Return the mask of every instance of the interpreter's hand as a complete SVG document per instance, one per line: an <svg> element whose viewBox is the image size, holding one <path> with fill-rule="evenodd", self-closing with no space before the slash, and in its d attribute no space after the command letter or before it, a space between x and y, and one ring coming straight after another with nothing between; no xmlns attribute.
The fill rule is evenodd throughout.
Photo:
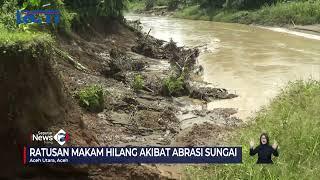
<svg viewBox="0 0 320 180"><path fill-rule="evenodd" d="M275 151L278 147L277 141L275 139L274 142L272 146L272 147Z"/></svg>
<svg viewBox="0 0 320 180"><path fill-rule="evenodd" d="M254 146L254 141L252 140L250 140L250 148L253 148Z"/></svg>

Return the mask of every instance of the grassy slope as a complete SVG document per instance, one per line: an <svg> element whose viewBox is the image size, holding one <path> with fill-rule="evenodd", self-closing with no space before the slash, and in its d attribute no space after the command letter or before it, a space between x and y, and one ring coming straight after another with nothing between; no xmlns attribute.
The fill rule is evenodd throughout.
<svg viewBox="0 0 320 180"><path fill-rule="evenodd" d="M307 1L307 2L278 3L277 5L269 6L264 7L258 10L252 11L246 11L224 10L213 10L208 12L202 9L197 6L192 6L184 9L176 13L175 17L193 19L209 20L227 22L234 22L248 24L255 23L253 24L276 25L282 25L294 23L303 25L308 24L313 24L320 23L320 1L316 1L312 3Z"/></svg>
<svg viewBox="0 0 320 180"><path fill-rule="evenodd" d="M205 168L199 167L191 167L187 169L187 173L194 179L198 178L201 179L309 179L311 180L320 179L320 126L320 82L312 81L306 82L298 81L300 82L290 83L289 87L285 90L275 99L271 102L270 106L259 113L255 119L254 123L238 131L233 140L233 144L242 144L243 148L243 164L239 165L209 166ZM249 157L249 142L253 137L256 143L259 141L259 135L264 131L268 132L270 136L271 144L275 138L278 141L280 149L280 154L279 158L274 158L276 164L272 165L255 165L257 157Z"/></svg>
<svg viewBox="0 0 320 180"><path fill-rule="evenodd" d="M18 31L10 31L7 29L0 23L0 47L8 47L16 45L20 45L18 46L24 45L35 42L39 41L44 42L52 42L53 40L51 36L49 34L40 32Z"/></svg>

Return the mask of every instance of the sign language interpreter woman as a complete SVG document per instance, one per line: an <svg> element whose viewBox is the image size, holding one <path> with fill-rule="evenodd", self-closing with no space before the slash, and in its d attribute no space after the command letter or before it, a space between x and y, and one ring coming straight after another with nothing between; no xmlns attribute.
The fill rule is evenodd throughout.
<svg viewBox="0 0 320 180"><path fill-rule="evenodd" d="M273 146L269 145L269 138L267 134L266 133L262 133L260 137L260 145L254 148L254 142L252 139L250 142L250 156L255 156L253 155L258 154L258 157L257 164L271 164L273 163L272 159L272 155L277 156L275 157L279 156L278 149L278 145L276 141L275 140Z"/></svg>

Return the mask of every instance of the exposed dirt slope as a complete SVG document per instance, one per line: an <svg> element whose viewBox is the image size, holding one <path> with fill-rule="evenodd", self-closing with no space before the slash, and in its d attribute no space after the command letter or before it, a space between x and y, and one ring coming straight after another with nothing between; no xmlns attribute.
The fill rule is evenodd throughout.
<svg viewBox="0 0 320 180"><path fill-rule="evenodd" d="M52 125L62 123L66 121L66 114L68 109L68 105L63 94L63 86L53 69L50 58L48 56L44 56L43 51L40 50L39 57L35 58L30 53L23 51L18 54L15 52L8 51L0 54L0 70L1 83L0 90L1 95L0 108L0 115L1 123L0 130L3 148L1 148L1 156L5 158L1 161L9 163L1 163L3 173L4 172L10 174L14 173L13 170L22 165L22 154L17 150L22 146L30 143L30 133L33 132L46 129Z"/></svg>
<svg viewBox="0 0 320 180"><path fill-rule="evenodd" d="M163 179L176 178L167 171L156 166L134 165L56 166L23 167L21 161L21 146L30 144L30 133L41 130L55 132L62 128L70 134L70 140L68 146L122 146L132 145L140 146L183 145L213 145L220 142L223 137L223 131L230 131L229 126L237 126L241 120L231 116L234 110L218 110L209 111L204 108L208 100L217 99L233 98L237 96L230 94L224 89L205 87L203 82L191 82L178 94L179 98L170 97L162 95L162 81L171 73L170 65L174 64L182 71L186 69L192 69L199 51L195 49L186 49L177 47L172 42L168 44L140 32L134 31L117 21L99 18L86 27L74 25L75 32L67 36L57 36L57 48L53 48L52 53L45 53L44 48L36 47L39 52L36 57L24 52L18 53L13 50L9 53L1 54L0 75L1 84L0 93L3 99L0 103L0 117L2 121L0 134L7 148L1 150L7 159L3 159L9 163L2 168L8 173L2 176L12 175L24 178L47 179L53 178L68 179ZM101 113L91 113L80 107L77 102L74 93L91 84L100 84L108 93L104 99L106 103L105 108ZM140 73L145 80L145 87L139 91L134 91L132 87L133 77ZM193 108L190 103L196 99L200 108Z"/></svg>

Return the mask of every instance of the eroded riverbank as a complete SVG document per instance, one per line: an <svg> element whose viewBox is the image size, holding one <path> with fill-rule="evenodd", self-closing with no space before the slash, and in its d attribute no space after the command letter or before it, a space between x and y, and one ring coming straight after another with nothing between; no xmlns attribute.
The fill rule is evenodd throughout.
<svg viewBox="0 0 320 180"><path fill-rule="evenodd" d="M3 107L2 117L9 122L14 121L14 126L3 126L8 130L16 126L21 128L14 135L20 144L26 144L29 132L43 127L56 132L63 127L71 136L68 146L178 146L225 145L229 135L243 122L236 116L246 114L267 97L265 91L278 91L269 84L275 81L275 76L284 77L284 82L295 77L291 77L296 71L296 77L310 71L310 65L316 67L314 73L318 73L318 49L313 42L289 36L280 36L272 32L248 26L175 20L171 19L151 19L141 22L145 27L145 33L138 32L119 22L101 19L94 22L89 29L79 29L68 37L57 36L57 44L52 48L53 54L46 54L47 61L38 61L40 56L26 56L23 62L14 49L9 47L11 53L5 54L0 57L9 60L2 64L3 74L5 84L0 91L10 98L2 103ZM97 166L74 166L66 171L64 168L49 166L38 172L49 170L54 173L38 175L42 178L58 174L63 171L63 176L68 177L72 173L92 179L115 178L157 179L180 178L172 175L177 166L113 165L101 165ZM77 93L92 84L100 85L105 93L103 97L105 103L102 112L90 112L85 108L80 108ZM140 89L135 89L133 85L137 75L145 81ZM181 45L192 46L196 48L177 47L174 42L169 42L170 36ZM156 39L150 35L162 36L164 32L165 41ZM37 177L37 169L29 177ZM154 26L149 33L148 23ZM157 20L158 27L152 22ZM299 46L301 40L304 46ZM176 75L170 79L170 74ZM6 108L9 103L12 107Z"/></svg>
<svg viewBox="0 0 320 180"><path fill-rule="evenodd" d="M132 15L128 15L127 18L132 19L140 19L145 31L151 30L151 34L157 38L167 40L171 38L180 45L194 46L200 46L202 51L199 58L199 62L205 69L204 76L204 80L210 83L214 86L219 86L227 88L231 92L237 93L240 97L229 100L217 101L213 102L208 105L209 109L222 107L227 108L237 108L239 111L238 116L245 120L252 115L263 106L268 104L269 100L277 95L284 86L290 81L298 79L307 79L311 77L315 79L319 79L320 65L320 48L318 40L301 37L283 32L276 32L257 27L238 24L219 23L207 21L196 21L166 17Z"/></svg>
<svg viewBox="0 0 320 180"><path fill-rule="evenodd" d="M222 144L227 135L226 130L231 130L241 124L241 120L231 116L236 113L236 109L226 108L220 108L208 110L206 104L214 100L236 98L236 94L230 93L224 88L210 87L200 78L203 71L197 60L200 52L198 48L177 47L175 42L159 40L146 33L134 29L124 22L118 20L101 18L96 20L90 24L89 28L78 28L68 34L55 34L56 41L50 43L38 40L31 47L26 44L21 44L29 48L21 48L18 43L4 46L0 59L4 60L1 65L3 81L1 91L6 101L2 102L1 116L4 120L4 128L3 138L8 140L10 147L6 158L12 157L19 158L16 144L33 146L44 145L39 142L30 142L30 132L37 132L43 129L57 133L61 128L70 134L70 139L66 144L70 146L190 146ZM71 165L67 167L59 166L23 167L19 160L6 164L5 169L8 173L1 176L44 178L60 176L69 179L70 175L85 179L104 179L108 178L133 179L169 179L174 177L168 171L163 172L158 166L148 166L139 164L131 165ZM18 166L18 170L13 170L13 166ZM34 49L38 54L31 54ZM14 128L14 135L10 130ZM18 143L11 144L12 140Z"/></svg>
<svg viewBox="0 0 320 180"><path fill-rule="evenodd" d="M201 80L200 75L202 71L197 61L199 53L198 48L185 48L177 47L174 42L164 41L154 38L148 34L137 31L116 23L112 26L117 26L117 30L103 35L104 31L95 31L93 36L84 33L74 34L73 42L65 42L61 39L60 47L67 51L83 66L87 69L85 72L69 67L65 64L59 64L58 68L62 75L65 84L71 92L76 92L91 84L99 84L106 92L104 111L97 114L88 112L82 109L80 126L90 133L94 138L89 144L104 146L182 146L215 145L222 144L233 129L241 124L241 120L233 116L237 111L232 108L219 108L208 110L206 104L212 100L236 98L237 94L229 93L226 89L214 87L207 87L207 83ZM172 167L167 170L168 166L154 166L136 165L127 167L133 167L127 174L121 174L121 168L117 168L117 175L124 176L131 174L138 175L147 179L154 178L158 179L175 178L180 177L172 174ZM134 89L133 84L138 74L143 80L142 87L138 90ZM170 80L171 76L177 74L179 78L183 76L183 84L176 87L180 82ZM168 93L169 88L165 88L164 83L168 82L169 77L169 87L176 90ZM98 170L94 168L93 172L99 174Z"/></svg>

